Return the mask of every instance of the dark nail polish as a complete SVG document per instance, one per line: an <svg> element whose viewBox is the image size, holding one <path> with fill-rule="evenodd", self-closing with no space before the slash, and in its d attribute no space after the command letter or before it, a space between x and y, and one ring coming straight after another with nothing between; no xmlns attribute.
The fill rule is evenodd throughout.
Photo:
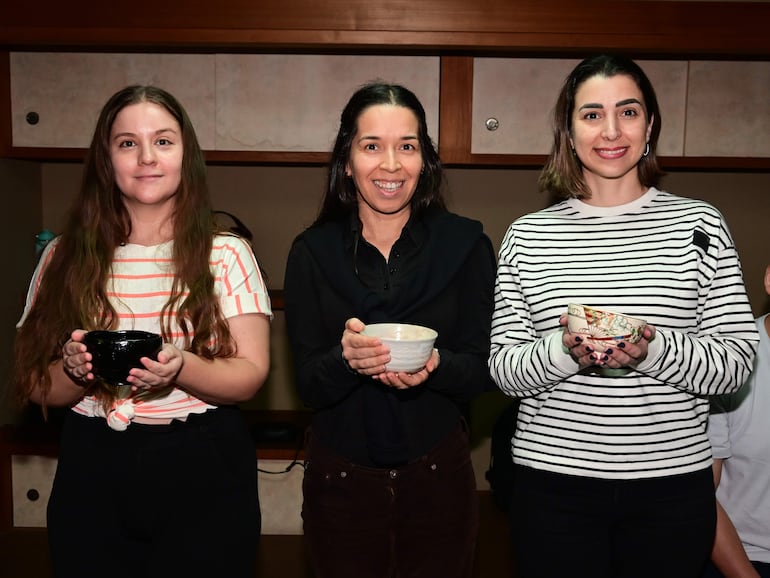
<svg viewBox="0 0 770 578"><path fill-rule="evenodd" d="M607 349L605 353L608 355L611 355L613 352L613 350L611 349Z"/></svg>
<svg viewBox="0 0 770 578"><path fill-rule="evenodd" d="M587 352L592 352L593 350L590 346L586 346L585 348Z"/></svg>
<svg viewBox="0 0 770 578"><path fill-rule="evenodd" d="M619 342L617 346L622 349L625 348L625 343L623 342Z"/></svg>
<svg viewBox="0 0 770 578"><path fill-rule="evenodd" d="M575 339L577 343L582 343L583 339L580 337L578 336L577 335Z"/></svg>
<svg viewBox="0 0 770 578"><path fill-rule="evenodd" d="M602 358L602 361L606 361L610 358L606 355L605 354Z"/></svg>

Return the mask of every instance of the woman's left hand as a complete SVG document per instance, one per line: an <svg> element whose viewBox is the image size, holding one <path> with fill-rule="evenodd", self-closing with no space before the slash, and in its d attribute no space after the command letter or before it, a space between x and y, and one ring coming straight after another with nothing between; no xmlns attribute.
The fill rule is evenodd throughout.
<svg viewBox="0 0 770 578"><path fill-rule="evenodd" d="M174 384L176 379L184 364L183 352L171 343L164 343L162 348L157 357L157 361L144 357L140 360L146 369L132 368L129 374L128 381L133 385L132 389L137 392L163 388Z"/></svg>
<svg viewBox="0 0 770 578"><path fill-rule="evenodd" d="M649 343L654 339L656 331L655 326L647 325L644 330L641 339L636 343L632 343L625 341L618 342L601 353L596 354L599 361L597 365L614 369L627 367L634 368L640 363L647 358Z"/></svg>
<svg viewBox="0 0 770 578"><path fill-rule="evenodd" d="M371 377L384 384L397 389L407 389L421 384L427 380L432 372L436 370L440 363L440 356L437 349L434 348L430 357L423 368L415 373L397 372L387 371Z"/></svg>

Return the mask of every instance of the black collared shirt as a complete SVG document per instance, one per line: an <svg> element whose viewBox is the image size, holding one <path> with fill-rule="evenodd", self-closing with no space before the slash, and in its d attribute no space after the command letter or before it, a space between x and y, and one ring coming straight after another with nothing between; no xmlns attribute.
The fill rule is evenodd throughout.
<svg viewBox="0 0 770 578"><path fill-rule="evenodd" d="M350 372L343 363L340 342L346 319L362 316L348 297L335 290L334 271L354 271L359 281L390 302L408 294L419 267L425 266L429 232L424 223L414 219L409 222L392 248L388 259L358 234L358 219L339 225L344 229L339 239L342 249L331 253L339 255L340 263L319 263L301 234L290 251L285 278L285 309L288 333L295 361L297 390L304 404L314 411L312 426L314 439L356 463L371 465L367 449L364 404L361 385L370 379ZM439 334L436 343L441 359L440 367L421 386L398 392L400 416L404 426L410 460L423 455L454 429L468 402L481 392L494 389L487 366L496 263L491 243L486 235L481 234L470 245L462 263L451 263L458 270L436 296L418 310L394 321L418 324L434 328Z"/></svg>

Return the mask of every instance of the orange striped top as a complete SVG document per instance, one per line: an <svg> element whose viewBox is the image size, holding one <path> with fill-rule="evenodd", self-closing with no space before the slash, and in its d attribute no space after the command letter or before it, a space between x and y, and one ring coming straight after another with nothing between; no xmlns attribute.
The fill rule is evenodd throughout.
<svg viewBox="0 0 770 578"><path fill-rule="evenodd" d="M174 277L173 264L173 241L154 246L129 244L116 248L111 276L107 279L107 294L119 317L119 329L136 329L161 333L161 312L169 297ZM242 238L231 235L218 235L214 238L210 260L210 265L223 314L227 318L243 314L258 313L273 318L267 289L251 247ZM202 413L213 406L179 389L174 389L167 397L136 403L134 408L137 416L153 418L182 418L192 413ZM25 310L19 325L21 325L34 299L58 239L54 239L45 249L30 284ZM96 398L86 396L71 409L84 415L104 417L104 413ZM183 334L172 318L173 344L184 349Z"/></svg>

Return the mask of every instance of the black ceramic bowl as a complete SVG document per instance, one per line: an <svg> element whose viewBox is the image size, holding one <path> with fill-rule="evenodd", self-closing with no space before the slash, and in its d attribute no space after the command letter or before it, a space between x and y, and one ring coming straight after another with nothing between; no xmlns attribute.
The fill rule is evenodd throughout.
<svg viewBox="0 0 770 578"><path fill-rule="evenodd" d="M129 385L127 378L132 367L143 368L140 359L145 356L155 360L162 346L162 339L160 335L154 333L136 330L126 330L112 331L99 330L88 332L83 339L88 351L92 356L93 374L107 384L118 386Z"/></svg>

